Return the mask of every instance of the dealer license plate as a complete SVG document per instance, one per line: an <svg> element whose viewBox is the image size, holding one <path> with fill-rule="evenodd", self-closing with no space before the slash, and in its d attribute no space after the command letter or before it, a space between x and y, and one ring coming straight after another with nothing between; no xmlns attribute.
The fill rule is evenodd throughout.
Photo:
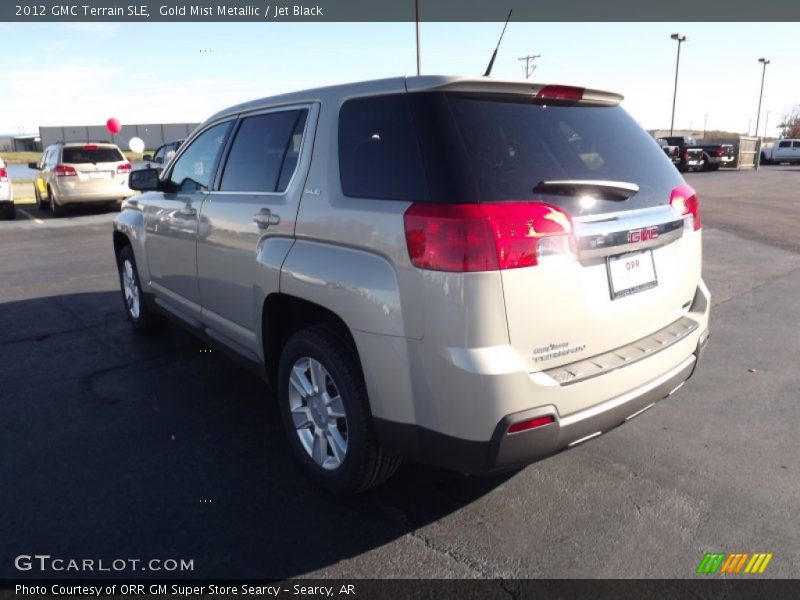
<svg viewBox="0 0 800 600"><path fill-rule="evenodd" d="M610 289L612 299L627 296L657 286L657 279L654 264L652 250L646 250L610 257L608 258L607 265Z"/></svg>

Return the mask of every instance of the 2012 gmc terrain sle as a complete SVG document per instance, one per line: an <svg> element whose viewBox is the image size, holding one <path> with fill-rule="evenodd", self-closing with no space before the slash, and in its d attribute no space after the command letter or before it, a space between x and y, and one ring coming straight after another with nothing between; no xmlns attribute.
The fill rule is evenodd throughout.
<svg viewBox="0 0 800 600"><path fill-rule="evenodd" d="M314 479L337 494L357 493L390 477L401 460L422 461L472 474L516 468L608 431L668 396L691 376L708 335L709 293L701 278L701 219L697 197L652 138L619 106L620 95L575 87L482 79L425 76L382 80L303 91L242 104L216 114L197 129L162 173L148 168L131 173L130 186L145 193L126 202L114 225L114 244L127 316L136 330L152 330L168 315L249 360L275 388L292 451Z"/></svg>

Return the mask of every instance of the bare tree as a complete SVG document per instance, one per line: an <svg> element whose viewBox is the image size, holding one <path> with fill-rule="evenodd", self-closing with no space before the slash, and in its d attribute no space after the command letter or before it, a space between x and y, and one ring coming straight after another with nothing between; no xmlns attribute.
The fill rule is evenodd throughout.
<svg viewBox="0 0 800 600"><path fill-rule="evenodd" d="M782 122L778 125L782 130L782 137L785 138L795 139L800 138L800 105L796 105L791 111L784 116Z"/></svg>

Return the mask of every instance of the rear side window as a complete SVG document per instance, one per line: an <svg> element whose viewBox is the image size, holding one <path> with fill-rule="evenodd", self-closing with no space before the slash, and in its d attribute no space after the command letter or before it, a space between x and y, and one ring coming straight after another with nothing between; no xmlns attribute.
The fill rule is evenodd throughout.
<svg viewBox="0 0 800 600"><path fill-rule="evenodd" d="M307 113L306 109L271 113L244 118L235 135L224 169L219 190L230 191L279 192L284 191L295 169Z"/></svg>
<svg viewBox="0 0 800 600"><path fill-rule="evenodd" d="M427 200L429 196L424 167L407 94L399 94L355 99L345 102L340 110L338 147L342 189L345 195L353 197L414 201Z"/></svg>
<svg viewBox="0 0 800 600"><path fill-rule="evenodd" d="M800 148L800 141L794 141L793 143L793 147L796 148Z"/></svg>
<svg viewBox="0 0 800 600"><path fill-rule="evenodd" d="M782 148L787 148L791 147L791 142L789 141L783 141L779 143L779 147Z"/></svg>
<svg viewBox="0 0 800 600"><path fill-rule="evenodd" d="M75 164L86 163L94 163L117 162L125 160L118 148L87 145L85 146L74 146L64 147L62 151L62 162Z"/></svg>

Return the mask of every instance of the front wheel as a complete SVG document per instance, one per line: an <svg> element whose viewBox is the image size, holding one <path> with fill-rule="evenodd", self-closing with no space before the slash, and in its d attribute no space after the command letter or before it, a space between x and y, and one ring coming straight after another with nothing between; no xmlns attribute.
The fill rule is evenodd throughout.
<svg viewBox="0 0 800 600"><path fill-rule="evenodd" d="M163 324L164 320L162 316L152 311L145 301L141 286L135 259L132 247L126 244L120 252L118 258L118 267L122 296L127 317L137 332L149 332L160 328Z"/></svg>
<svg viewBox="0 0 800 600"><path fill-rule="evenodd" d="M36 206L38 210L43 211L47 210L47 204L42 197L42 196L37 185L34 182L34 187Z"/></svg>
<svg viewBox="0 0 800 600"><path fill-rule="evenodd" d="M345 342L339 329L333 325L318 325L299 331L287 343L281 355L278 374L278 388L280 408L289 443L295 456L315 482L336 494L353 495L379 484L393 475L400 463L397 458L386 456L380 448L373 425L367 392L357 354L350 344Z"/></svg>

